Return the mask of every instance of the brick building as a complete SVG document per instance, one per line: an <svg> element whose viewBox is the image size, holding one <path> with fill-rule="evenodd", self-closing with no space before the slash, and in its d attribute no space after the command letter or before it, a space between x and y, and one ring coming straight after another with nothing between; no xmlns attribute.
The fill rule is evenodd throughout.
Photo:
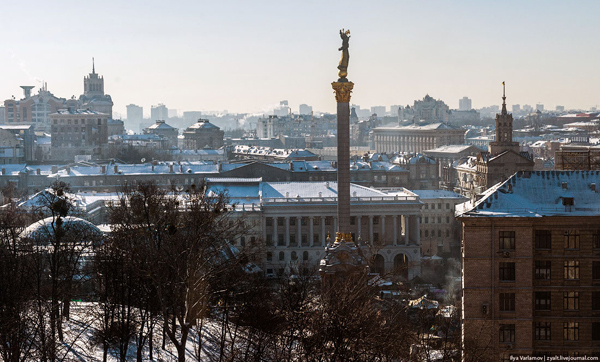
<svg viewBox="0 0 600 362"><path fill-rule="evenodd" d="M487 190L479 200L459 205L456 218L463 223L463 293L462 297L463 329L463 342L466 354L481 353L491 356L493 360L509 360L509 356L574 355L600 356L600 193L595 189L600 180L600 173L596 171L524 171L516 174L506 181Z"/></svg>

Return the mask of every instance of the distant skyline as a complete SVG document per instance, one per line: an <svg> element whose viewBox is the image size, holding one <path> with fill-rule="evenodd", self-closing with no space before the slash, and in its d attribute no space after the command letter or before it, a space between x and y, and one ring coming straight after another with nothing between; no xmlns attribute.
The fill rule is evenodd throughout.
<svg viewBox="0 0 600 362"><path fill-rule="evenodd" d="M597 19L600 8L599 1L426 1L244 1L126 1L107 0L100 2L63 1L51 2L32 0L25 6L16 2L3 4L4 19L0 26L3 36L0 64L3 73L0 89L1 100L22 97L21 85L41 86L44 81L56 96L68 98L83 93L83 77L92 71L91 57L96 59L96 72L105 77L105 91L113 97L115 112L126 115L126 105L133 103L144 107L144 112L149 114L151 105L162 103L180 112L226 110L233 112L265 113L285 99L296 114L299 104L308 104L316 111L335 112L336 103L330 83L336 80L341 41L337 32L342 28L351 29L349 79L355 83L352 102L364 108L410 104L428 94L455 109L463 95L471 99L475 108L501 104L502 80L507 84L507 104L544 104L546 110L562 104L567 109L596 107L600 102L597 86L600 82Z"/></svg>

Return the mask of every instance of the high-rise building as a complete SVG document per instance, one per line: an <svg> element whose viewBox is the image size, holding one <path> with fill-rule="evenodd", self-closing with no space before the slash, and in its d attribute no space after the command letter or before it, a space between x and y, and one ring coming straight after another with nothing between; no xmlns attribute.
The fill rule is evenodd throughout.
<svg viewBox="0 0 600 362"><path fill-rule="evenodd" d="M544 105L542 104L536 104L536 111L538 111L543 112L544 110Z"/></svg>
<svg viewBox="0 0 600 362"><path fill-rule="evenodd" d="M129 122L133 122L137 123L143 120L143 107L135 105L136 104L130 104L126 106L127 110L127 121Z"/></svg>
<svg viewBox="0 0 600 362"><path fill-rule="evenodd" d="M517 113L521 111L521 106L519 104L516 104L512 105L512 111L513 113Z"/></svg>
<svg viewBox="0 0 600 362"><path fill-rule="evenodd" d="M202 114L202 112L198 111L184 111L183 114L183 119L186 124L192 124L196 122L197 122L197 120L201 118Z"/></svg>
<svg viewBox="0 0 600 362"><path fill-rule="evenodd" d="M177 109L168 109L168 117L171 118L176 118L178 117L178 113Z"/></svg>
<svg viewBox="0 0 600 362"><path fill-rule="evenodd" d="M372 107L371 108L371 114L376 114L380 117L382 117L386 115L386 107L384 106L374 106Z"/></svg>
<svg viewBox="0 0 600 362"><path fill-rule="evenodd" d="M167 120L168 118L168 108L162 103L155 106L151 106L151 121L155 122L158 120Z"/></svg>
<svg viewBox="0 0 600 362"><path fill-rule="evenodd" d="M472 109L472 101L466 96L459 100L459 110L462 111L468 111Z"/></svg>
<svg viewBox="0 0 600 362"><path fill-rule="evenodd" d="M313 110L312 106L307 105L305 104L301 104L299 107L299 114L304 115L309 115L311 114Z"/></svg>
<svg viewBox="0 0 600 362"><path fill-rule="evenodd" d="M279 107L275 108L274 111L274 115L278 116L279 117L284 117L290 114L290 108L287 100L281 100L280 103Z"/></svg>
<svg viewBox="0 0 600 362"><path fill-rule="evenodd" d="M565 108L564 106L558 105L556 107L556 111L560 112L564 112Z"/></svg>
<svg viewBox="0 0 600 362"><path fill-rule="evenodd" d="M84 92L80 97L78 107L81 109L89 109L96 112L107 114L109 118L113 118L112 112L113 102L110 95L104 93L104 79L95 72L95 65L93 61L93 66L92 71L89 75L84 77Z"/></svg>

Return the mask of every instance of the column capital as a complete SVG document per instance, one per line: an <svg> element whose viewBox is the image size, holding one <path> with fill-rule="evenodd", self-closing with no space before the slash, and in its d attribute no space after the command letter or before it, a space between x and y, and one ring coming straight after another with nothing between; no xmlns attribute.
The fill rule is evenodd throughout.
<svg viewBox="0 0 600 362"><path fill-rule="evenodd" d="M332 82L332 87L334 90L337 103L349 103L351 98L351 94L354 84L355 83L349 82Z"/></svg>

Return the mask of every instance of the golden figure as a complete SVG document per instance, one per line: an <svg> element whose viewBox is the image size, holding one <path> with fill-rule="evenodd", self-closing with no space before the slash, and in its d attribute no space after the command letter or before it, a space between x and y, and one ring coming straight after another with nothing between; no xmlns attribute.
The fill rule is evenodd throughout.
<svg viewBox="0 0 600 362"><path fill-rule="evenodd" d="M347 70L349 59L349 52L348 50L349 46L350 30L340 30L340 34L342 41L342 46L337 50L342 51L341 58L338 67L339 71L338 74L340 78L338 81L347 81Z"/></svg>

